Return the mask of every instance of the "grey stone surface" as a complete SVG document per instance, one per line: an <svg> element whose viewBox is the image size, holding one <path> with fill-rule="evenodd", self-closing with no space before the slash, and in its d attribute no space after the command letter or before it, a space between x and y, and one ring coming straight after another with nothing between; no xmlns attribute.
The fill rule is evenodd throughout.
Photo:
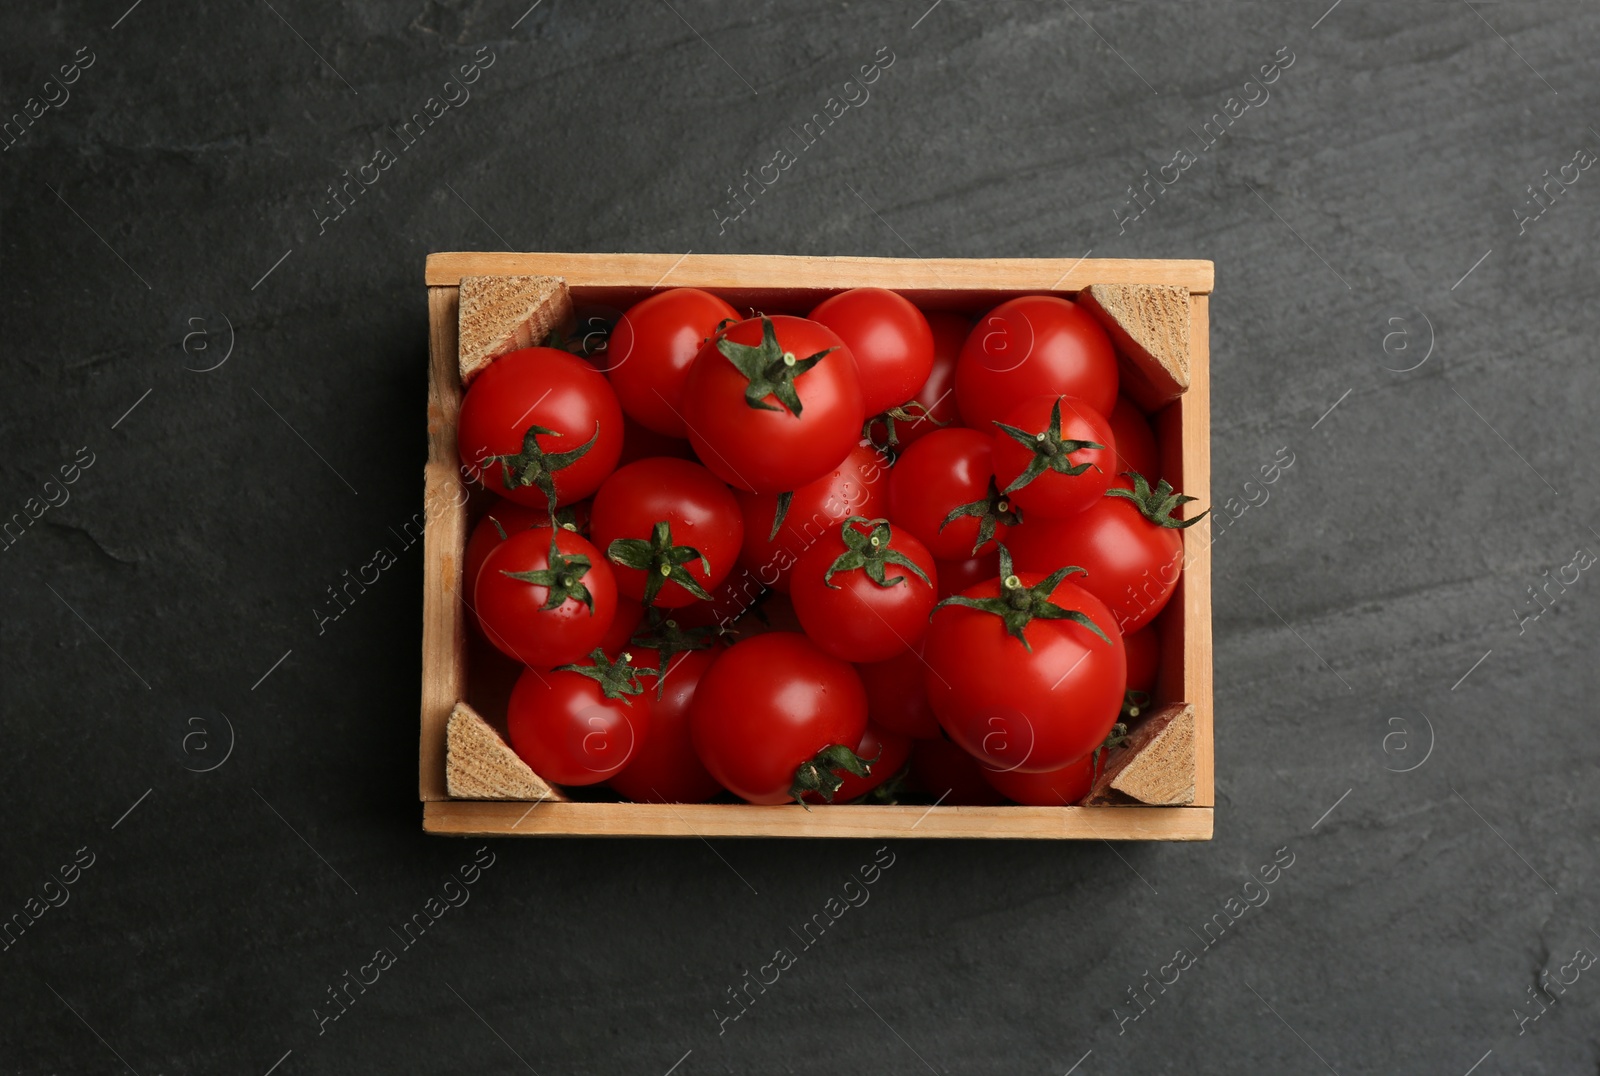
<svg viewBox="0 0 1600 1076"><path fill-rule="evenodd" d="M1588 169L1533 222L1518 226L1527 186L1599 144L1593 5L1038 3L781 4L506 2L99 4L70 1L0 11L0 112L43 111L0 156L0 262L5 270L0 515L21 510L85 445L94 462L0 558L4 590L1 914L21 913L76 856L93 864L0 959L1 1071L16 1073L668 1072L758 1071L1575 1073L1600 1061L1600 968L1531 1001L1541 970L1572 977L1574 951L1600 952L1594 688L1600 585L1587 570L1535 621L1527 589L1599 545L1595 271L1600 170ZM402 952L394 933L481 844L423 838L414 794L421 557L391 533L419 509L426 334L421 261L432 249L514 249L1213 258L1214 491L1221 504L1285 446L1296 462L1216 543L1217 839L1191 846L888 842L895 865L736 1022L724 992L786 945L877 846L846 842L499 841L470 898ZM718 230L727 185L769 157L883 46L894 64L745 216ZM1174 159L1282 47L1295 61L1138 219L1118 227L1130 184ZM494 62L412 149L393 133L482 48ZM347 614L317 630L324 590L386 546L400 558ZM1208 950L1196 935L1280 848L1293 865ZM326 186L386 146L397 159L346 213L319 227ZM339 1019L327 993L384 945L400 955ZM1127 994L1183 947L1199 956L1137 1019ZM69 87L45 87L83 46L94 58Z"/></svg>

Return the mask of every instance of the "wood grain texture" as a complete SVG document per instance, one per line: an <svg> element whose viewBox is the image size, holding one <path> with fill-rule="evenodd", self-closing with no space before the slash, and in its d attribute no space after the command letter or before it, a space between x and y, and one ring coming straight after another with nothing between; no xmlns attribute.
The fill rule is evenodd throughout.
<svg viewBox="0 0 1600 1076"><path fill-rule="evenodd" d="M1121 390L1146 411L1153 411L1184 394L1190 383L1190 295L1184 287L1176 285L1093 283L1079 293L1078 302L1093 313L1110 334L1118 352L1123 357Z"/></svg>
<svg viewBox="0 0 1600 1076"><path fill-rule="evenodd" d="M574 316L571 294L564 280L556 276L462 277L458 292L459 368L462 385L467 385L501 353L542 344L552 330L569 326Z"/></svg>
<svg viewBox="0 0 1600 1076"><path fill-rule="evenodd" d="M419 796L424 800L444 799L448 794L445 774L447 722L451 711L464 692L466 674L464 606L460 594L463 555L467 533L466 492L459 475L456 442L461 393L457 357L457 288L429 288L430 352L428 415L428 462L425 468L424 503L425 508L421 728L419 760Z"/></svg>
<svg viewBox="0 0 1600 1076"><path fill-rule="evenodd" d="M1193 804L1195 793L1194 709L1188 703L1171 703L1157 708L1143 717L1121 746L1106 752L1102 770L1084 804L1091 805L1130 803L1155 806L1180 806Z"/></svg>
<svg viewBox="0 0 1600 1076"><path fill-rule="evenodd" d="M542 779L520 758L493 727L469 705L459 701L449 716L447 730L446 781L449 795L456 799L538 801L549 799L566 800L565 796Z"/></svg>
<svg viewBox="0 0 1600 1076"><path fill-rule="evenodd" d="M922 259L745 255L440 252L428 255L424 279L429 286L457 286L465 275L544 275L564 277L571 287L693 287L784 292L814 290L822 293L869 285L901 291L913 299L949 290L978 289L993 293L1076 292L1091 283L1180 285L1194 294L1207 294L1212 290L1213 264L1200 260L1112 259Z"/></svg>
<svg viewBox="0 0 1600 1076"><path fill-rule="evenodd" d="M590 836L926 838L1163 840L1180 841L1209 840L1212 834L1212 810L1192 807L995 807L845 806L805 810L797 805L769 807L730 804L670 805L619 803L536 803L452 800L425 803L423 829L429 833L460 836L499 835L586 835Z"/></svg>

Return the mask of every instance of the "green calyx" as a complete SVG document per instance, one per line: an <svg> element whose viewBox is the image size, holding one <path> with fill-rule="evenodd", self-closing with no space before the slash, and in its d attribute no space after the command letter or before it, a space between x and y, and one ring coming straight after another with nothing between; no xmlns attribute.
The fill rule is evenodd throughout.
<svg viewBox="0 0 1600 1076"><path fill-rule="evenodd" d="M552 516L556 510L557 495L553 480L555 472L569 466L588 453L597 441L600 430L597 422L594 432L586 443L576 449L559 453L547 453L538 445L536 437L540 435L556 435L558 431L531 424L525 432L522 450L517 454L486 457L485 465L497 462L503 465L502 478L504 486L508 491L534 485L545 493Z"/></svg>
<svg viewBox="0 0 1600 1076"><path fill-rule="evenodd" d="M797 767L790 793L794 800L805 807L804 794L815 793L821 796L825 802L832 803L834 795L843 784L843 780L835 771L841 770L858 777L868 777L872 766L882 754L871 759L863 759L850 748L841 744L833 744L824 748L813 757Z"/></svg>
<svg viewBox="0 0 1600 1076"><path fill-rule="evenodd" d="M978 555L980 549L994 538L998 524L1003 523L1011 527L1023 522L1023 513L998 488L995 479L990 475L986 497L982 499L958 506L950 512L940 524L939 531L959 519L965 517L976 517L978 521L978 538L973 548L973 556Z"/></svg>
<svg viewBox="0 0 1600 1076"><path fill-rule="evenodd" d="M1113 645L1104 631L1084 612L1061 608L1049 599L1062 580L1075 573L1087 573L1080 566L1061 567L1033 587L1024 587L1013 569L1012 558L1004 545L999 543L999 565L1002 592L1000 596L989 598L973 598L957 595L944 599L935 606L933 613L950 604L974 609L1001 617L1007 632L1019 641L1031 652L1031 645L1025 637L1025 629L1034 619L1069 620L1086 627L1108 645Z"/></svg>
<svg viewBox="0 0 1600 1076"><path fill-rule="evenodd" d="M1119 486L1109 489L1106 495L1124 498L1132 502L1144 517L1150 522L1165 528L1180 529L1189 527L1209 513L1208 509L1187 520L1172 519L1172 512L1182 505L1196 500L1196 498L1176 493L1165 479L1160 479L1153 491L1145 478L1136 471L1123 472L1133 482L1133 489L1129 490Z"/></svg>
<svg viewBox="0 0 1600 1076"><path fill-rule="evenodd" d="M670 524L664 520L654 524L651 540L625 538L613 539L606 552L607 558L618 565L645 571L646 577L643 603L650 606L666 581L673 581L701 600L710 600L710 595L682 566L697 559L708 576L712 569L709 560L694 547L673 545Z"/></svg>
<svg viewBox="0 0 1600 1076"><path fill-rule="evenodd" d="M850 516L841 526L841 536L847 548L827 569L823 582L832 589L841 589L830 581L836 573L861 569L874 584L884 588L903 582L905 575L889 581L885 576L886 567L891 564L905 568L931 587L931 582L923 570L902 552L891 547L891 529L886 519L869 519L859 516ZM871 532L865 533L858 529L857 524L872 527Z"/></svg>
<svg viewBox="0 0 1600 1076"><path fill-rule="evenodd" d="M1101 449L1105 446L1094 442L1061 438L1061 398L1057 397L1052 406L1050 421L1046 431L1029 432L996 420L994 424L1013 439L1035 453L1025 470L1007 486L1004 492L1009 494L1027 485L1048 470L1066 476L1077 476L1094 465L1090 463L1073 465L1070 458L1071 454L1083 449Z"/></svg>
<svg viewBox="0 0 1600 1076"><path fill-rule="evenodd" d="M790 509L794 494L792 490L777 494L776 503L772 525L769 533L768 542L776 541L780 528Z"/></svg>
<svg viewBox="0 0 1600 1076"><path fill-rule="evenodd" d="M557 667L557 671L567 671L579 674L596 681L604 697L615 700L619 699L626 705L631 705L631 701L625 697L641 695L644 689L638 678L641 670L631 666L631 655L625 652L614 662L609 659L601 648L596 648L588 655L592 664L570 664Z"/></svg>
<svg viewBox="0 0 1600 1076"><path fill-rule="evenodd" d="M1101 762L1102 756L1105 751L1119 747L1127 740L1129 732L1128 726L1119 720L1112 728L1105 740L1093 751L1092 772L1092 780L1098 780L1101 774Z"/></svg>
<svg viewBox="0 0 1600 1076"><path fill-rule="evenodd" d="M630 645L654 650L659 655L655 672L657 680L657 699L663 695L666 674L674 657L679 653L710 648L713 631L709 626L684 629L657 609L647 608L646 618L630 639Z"/></svg>
<svg viewBox="0 0 1600 1076"><path fill-rule="evenodd" d="M1152 700L1150 695L1146 691L1126 691L1121 711L1121 715L1124 719L1131 720L1137 719Z"/></svg>
<svg viewBox="0 0 1600 1076"><path fill-rule="evenodd" d="M749 380L744 395L750 408L777 411L781 409L765 402L767 396L772 395L797 418L801 416L802 405L794 383L795 379L812 368L836 348L829 348L802 359L784 350L777 341L774 324L770 318L762 316L762 343L758 346L743 345L721 337L717 342L718 350Z"/></svg>
<svg viewBox="0 0 1600 1076"><path fill-rule="evenodd" d="M547 590L547 598L541 609L546 611L558 608L568 600L577 600L587 606L592 617L594 612L593 597L582 579L592 566L589 558L582 554L565 555L560 551L552 531L547 568L523 572L502 571L503 575L522 582L545 586Z"/></svg>

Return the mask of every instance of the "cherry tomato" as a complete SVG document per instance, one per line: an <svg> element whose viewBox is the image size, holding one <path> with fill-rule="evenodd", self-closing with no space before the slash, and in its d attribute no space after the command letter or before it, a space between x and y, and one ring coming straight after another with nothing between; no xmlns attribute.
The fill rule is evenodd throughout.
<svg viewBox="0 0 1600 1076"><path fill-rule="evenodd" d="M846 772L841 773L842 784L834 794L832 802L842 804L856 801L895 776L904 768L911 752L913 740L906 736L876 727L869 723L855 751L859 758L872 760L869 775L862 777ZM804 797L806 802L814 804L826 802L817 792L807 792Z"/></svg>
<svg viewBox="0 0 1600 1076"><path fill-rule="evenodd" d="M547 667L578 661L600 644L616 614L617 590L611 567L591 542L570 531L544 529L519 531L488 553L476 582L473 603L486 637L507 655L533 667ZM557 564L552 565L551 548L555 548Z"/></svg>
<svg viewBox="0 0 1600 1076"><path fill-rule="evenodd" d="M703 290L679 287L653 294L630 307L612 330L604 357L608 377L624 412L647 429L675 438L687 437L684 421L684 391L695 356L724 320L739 321L739 314L727 302Z"/></svg>
<svg viewBox="0 0 1600 1076"><path fill-rule="evenodd" d="M691 704L691 733L696 752L714 778L748 803L781 804L819 784L838 780L834 770L847 768L832 749L848 752L859 744L867 723L866 694L853 667L826 654L800 633L771 632L740 641L724 652L702 677Z"/></svg>
<svg viewBox="0 0 1600 1076"><path fill-rule="evenodd" d="M754 573L763 585L787 593L791 570L802 552L852 514L874 519L886 513L889 469L879 453L870 447L857 444L834 470L792 493L787 510L775 536L772 527L781 494L735 491L745 524L740 563Z"/></svg>
<svg viewBox="0 0 1600 1076"><path fill-rule="evenodd" d="M1019 804L1035 806L1070 806L1078 803L1089 794L1093 781L1095 762L1092 751L1089 755L1058 770L1039 773L1026 773L1019 771L1003 771L980 768L983 778L1002 794Z"/></svg>
<svg viewBox="0 0 1600 1076"><path fill-rule="evenodd" d="M699 464L671 458L655 458L632 463L616 471L601 487L594 500L591 523L592 538L613 564L620 592L659 607L678 607L709 598L708 589L719 585L733 569L743 538L743 525L737 501L724 484Z"/></svg>
<svg viewBox="0 0 1600 1076"><path fill-rule="evenodd" d="M865 413L854 357L830 329L805 319L779 316L741 321L707 343L693 362L685 392L684 416L695 452L711 471L733 486L758 492L794 491L824 476L839 465L859 439Z"/></svg>
<svg viewBox="0 0 1600 1076"><path fill-rule="evenodd" d="M1140 509L1136 500L1109 494L1078 516L1060 520L1032 517L1011 533L1011 552L1019 569L1041 572L1048 565L1072 564L1084 568L1087 574L1074 577L1080 586L1108 605L1124 635L1137 632L1163 610L1173 594L1185 562L1179 526L1154 522ZM1147 499L1156 518L1170 519L1160 508L1162 501L1177 495L1160 493L1164 483ZM1112 490L1128 491L1138 483L1121 479ZM1166 513L1178 506L1169 503Z"/></svg>
<svg viewBox="0 0 1600 1076"><path fill-rule="evenodd" d="M956 399L966 425L985 431L1024 400L1037 395L1069 395L1081 398L1102 415L1114 409L1118 387L1118 369L1110 337L1090 313L1071 301L1052 296L1032 295L1005 301L980 320L967 339L956 369Z"/></svg>
<svg viewBox="0 0 1600 1076"><path fill-rule="evenodd" d="M617 467L644 459L656 457L670 457L693 461L698 461L688 441L658 433L638 423L624 413L624 427L623 446Z"/></svg>
<svg viewBox="0 0 1600 1076"><path fill-rule="evenodd" d="M996 578L998 574L998 552L992 552L981 556L961 561L937 561L940 600L962 592L982 582Z"/></svg>
<svg viewBox="0 0 1600 1076"><path fill-rule="evenodd" d="M941 428L960 423L960 415L955 402L954 383L956 362L972 326L970 319L953 313L934 311L926 314L933 336L934 348L932 369L923 385L902 409L913 417L894 421L894 443L902 453L914 441ZM879 444L888 442L888 431L882 419L875 419L870 434Z"/></svg>
<svg viewBox="0 0 1600 1076"><path fill-rule="evenodd" d="M949 737L989 768L1033 772L1058 770L1101 745L1120 714L1126 680L1125 648L1109 609L1097 598L1068 579L1025 573L981 584L944 604L934 613L923 649L929 668L925 681L930 703ZM1062 612L1087 618L1093 629ZM1002 557L1002 572L1010 572L1009 558ZM1036 615L1041 609L1056 620Z"/></svg>
<svg viewBox="0 0 1600 1076"><path fill-rule="evenodd" d="M1151 626L1124 635L1128 669L1126 689L1131 692L1141 692L1147 695L1153 691L1158 673L1160 646L1155 628Z"/></svg>
<svg viewBox="0 0 1600 1076"><path fill-rule="evenodd" d="M1153 482L1158 479L1160 470L1158 449L1152 427L1140 409L1125 397L1119 397L1116 406L1108 417L1117 452L1116 476L1133 470Z"/></svg>
<svg viewBox="0 0 1600 1076"><path fill-rule="evenodd" d="M851 351L859 372L865 413L873 416L911 400L932 371L934 340L928 320L911 302L893 291L871 287L854 289L831 296L811 311L809 319L831 328Z"/></svg>
<svg viewBox="0 0 1600 1076"><path fill-rule="evenodd" d="M996 482L1027 517L1034 516L1066 517L1079 513L1102 498L1115 477L1116 447L1108 420L1075 397L1040 397L1029 400L1010 412L994 432L993 462Z"/></svg>
<svg viewBox="0 0 1600 1076"><path fill-rule="evenodd" d="M550 515L546 506L528 506L496 498L499 503L491 505L487 513L474 525L463 555L462 589L470 603L481 567L491 551L499 546L503 540L495 522L509 535L522 531L549 526Z"/></svg>
<svg viewBox="0 0 1600 1076"><path fill-rule="evenodd" d="M507 712L508 737L515 752L543 779L561 785L589 785L608 780L626 766L649 733L652 696L636 678L619 693L607 671L590 664L583 671L526 669L513 690Z"/></svg>
<svg viewBox="0 0 1600 1076"><path fill-rule="evenodd" d="M950 741L942 738L917 740L912 752L912 775L915 782L930 800L941 806L989 806L1003 803L1003 798L983 776L983 768L978 761Z"/></svg>
<svg viewBox="0 0 1600 1076"><path fill-rule="evenodd" d="M461 404L457 445L462 462L491 489L514 502L528 505L569 504L592 494L614 468L622 450L622 414L615 395L604 376L576 356L551 348L531 347L500 356L472 382Z"/></svg>
<svg viewBox="0 0 1600 1076"><path fill-rule="evenodd" d="M894 531L886 521L853 517L823 536L801 556L792 574L790 596L802 628L822 650L845 661L883 661L918 644L927 628L928 618L937 601L937 568L926 548L910 533Z"/></svg>
<svg viewBox="0 0 1600 1076"><path fill-rule="evenodd" d="M943 733L927 699L924 681L926 666L919 645L884 661L857 665L857 670L867 694L869 717L872 723L886 731L918 739L940 738Z"/></svg>
<svg viewBox="0 0 1600 1076"><path fill-rule="evenodd" d="M716 658L715 650L687 650L672 655L663 678L641 677L647 695L651 696L650 727L629 764L609 780L612 788L627 799L637 802L703 803L722 791L722 787L706 770L694 750L690 735L689 715L691 702L702 676ZM645 647L630 648L635 667L656 669L659 655Z"/></svg>
<svg viewBox="0 0 1600 1076"><path fill-rule="evenodd" d="M972 558L980 541L986 553L994 551L990 539L1004 542L1009 525L1019 518L1009 500L999 494L993 470L993 439L986 433L961 427L938 430L918 440L901 456L890 473L888 517L894 525L911 533L939 560L963 560ZM971 512L949 520L951 513L963 507Z"/></svg>
<svg viewBox="0 0 1600 1076"><path fill-rule="evenodd" d="M628 648L628 644L644 617L644 607L639 601L619 593L616 600L616 610L610 627L597 645L608 654L619 653Z"/></svg>

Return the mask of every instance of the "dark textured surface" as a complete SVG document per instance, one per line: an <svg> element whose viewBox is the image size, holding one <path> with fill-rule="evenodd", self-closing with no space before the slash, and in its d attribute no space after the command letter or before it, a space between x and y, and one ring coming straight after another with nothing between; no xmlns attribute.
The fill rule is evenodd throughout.
<svg viewBox="0 0 1600 1076"><path fill-rule="evenodd" d="M84 45L95 61L0 159L5 375L0 513L21 512L83 445L94 462L1 557L4 732L0 913L19 914L80 847L94 864L0 959L0 1071L20 1073L510 1072L883 1071L1102 1072L1593 1072L1600 1057L1600 972L1574 951L1600 952L1594 689L1600 584L1587 570L1536 621L1527 588L1600 545L1594 292L1600 170L1590 169L1519 235L1526 185L1600 143L1594 64L1600 17L1588 4L1338 4L1242 4L991 3L892 4L514 3L140 2L133 10L74 1L4 7L0 94L10 116ZM425 374L424 254L470 248L879 254L1213 258L1214 491L1220 505L1286 446L1296 461L1216 542L1217 840L1189 846L889 842L893 868L737 1022L724 993L823 908L876 846L860 843L500 841L468 901L403 952L393 933L479 845L422 837L415 788L421 554L390 533L419 509ZM893 66L743 218L717 231L726 186L770 156L883 45ZM483 45L495 58L462 100L319 235L325 185L370 158ZM1196 130L1285 45L1295 62L1123 235L1115 221L1130 182L1197 144ZM1208 951L1196 934L1279 848L1294 864ZM322 633L312 609L382 545L400 561ZM326 992L383 945L400 956L339 1020ZM1182 947L1200 958L1136 1020L1127 993ZM1545 968L1556 976L1542 1018L1529 992Z"/></svg>

